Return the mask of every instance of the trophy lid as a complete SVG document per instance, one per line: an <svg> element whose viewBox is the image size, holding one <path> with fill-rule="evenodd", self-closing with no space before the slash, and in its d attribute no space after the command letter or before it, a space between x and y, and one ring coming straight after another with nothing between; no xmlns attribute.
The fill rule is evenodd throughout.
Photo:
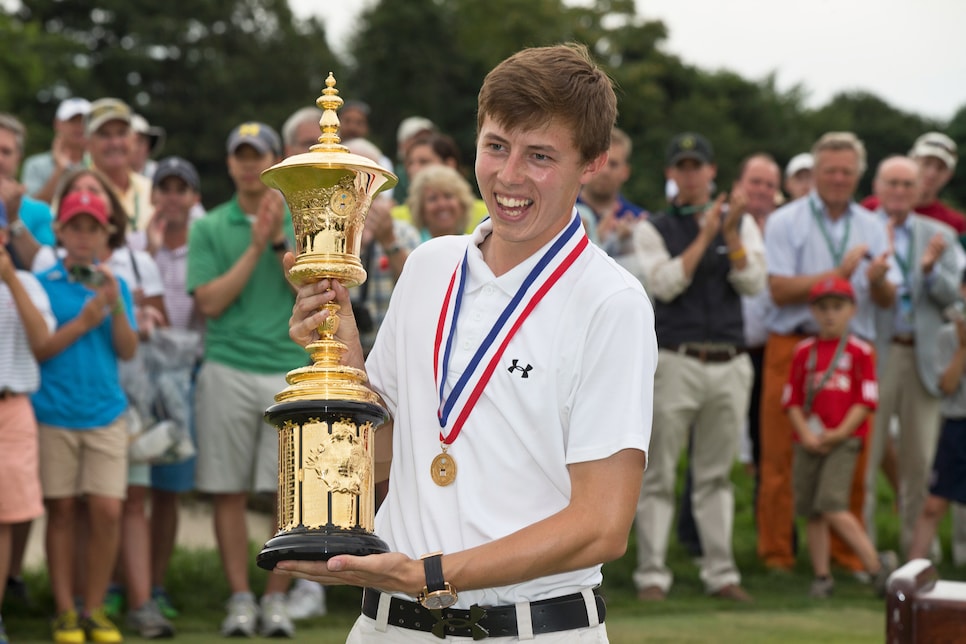
<svg viewBox="0 0 966 644"><path fill-rule="evenodd" d="M311 146L310 151L289 157L262 172L262 180L267 186L284 190L286 186L280 182L280 174L292 176L291 168L298 168L306 170L313 176L320 179L326 175L325 171L332 171L339 175L347 173L369 175L373 180L373 193L391 188L397 184L398 178L390 171L368 158L350 153L347 147L340 144L341 139L338 134L339 122L336 112L344 102L335 86L336 82L331 71L325 81L326 86L315 103L324 111L319 123L321 134L316 145ZM295 171L295 175L307 176L302 172Z"/></svg>

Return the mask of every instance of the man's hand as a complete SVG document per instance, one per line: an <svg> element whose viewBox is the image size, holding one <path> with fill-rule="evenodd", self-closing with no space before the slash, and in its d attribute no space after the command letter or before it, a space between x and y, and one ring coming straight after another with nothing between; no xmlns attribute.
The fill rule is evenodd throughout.
<svg viewBox="0 0 966 644"><path fill-rule="evenodd" d="M818 436L810 431L799 434L799 438L802 445L806 450L812 453L821 455L827 453L829 448L825 445L824 440L825 432L822 436Z"/></svg>
<svg viewBox="0 0 966 644"><path fill-rule="evenodd" d="M740 224L746 211L747 201L746 195L739 189L733 189L729 200L728 211L722 224L722 233L726 237L739 235Z"/></svg>
<svg viewBox="0 0 966 644"><path fill-rule="evenodd" d="M843 258L841 263L838 267L838 271L844 279L851 279L852 275L860 262L864 259L868 252L868 246L863 243L848 250Z"/></svg>
<svg viewBox="0 0 966 644"><path fill-rule="evenodd" d="M256 214L256 220L252 226L252 244L260 251L268 245L284 239L284 234L282 226L285 210L284 200L280 192L274 189L266 191L259 204Z"/></svg>
<svg viewBox="0 0 966 644"><path fill-rule="evenodd" d="M69 151L63 137L56 135L52 144L51 155L55 166L58 170L63 171L67 169L72 163Z"/></svg>
<svg viewBox="0 0 966 644"><path fill-rule="evenodd" d="M721 210L726 194L721 192L714 201L712 205L708 210L704 212L700 222L700 235L704 236L705 240L709 242L716 236L721 229L722 223Z"/></svg>
<svg viewBox="0 0 966 644"><path fill-rule="evenodd" d="M12 281L17 279L16 274L16 268L9 254L4 246L0 244L0 279L6 284L10 284Z"/></svg>
<svg viewBox="0 0 966 644"><path fill-rule="evenodd" d="M26 188L21 184L12 178L0 176L0 199L6 207L9 223L18 220L21 201L26 192Z"/></svg>
<svg viewBox="0 0 966 644"><path fill-rule="evenodd" d="M871 284L879 284L885 277L889 269L889 263L888 259L891 251L885 251L880 255L871 260L866 271L867 280Z"/></svg>
<svg viewBox="0 0 966 644"><path fill-rule="evenodd" d="M414 560L400 553L387 553L363 556L340 555L325 561L282 561L275 567L275 572L299 578L310 579L326 585L349 585L376 588L386 592L401 592L415 597L425 586L425 577L422 561Z"/></svg>
<svg viewBox="0 0 966 644"><path fill-rule="evenodd" d="M941 233L935 233L930 239L923 253L921 260L921 267L923 274L929 274L932 270L946 248L946 241Z"/></svg>

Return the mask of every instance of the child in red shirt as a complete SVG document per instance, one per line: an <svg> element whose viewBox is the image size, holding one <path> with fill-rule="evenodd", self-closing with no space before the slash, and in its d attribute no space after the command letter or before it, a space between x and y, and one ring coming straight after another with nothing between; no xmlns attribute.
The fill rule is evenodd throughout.
<svg viewBox="0 0 966 644"><path fill-rule="evenodd" d="M796 348L789 379L783 393L783 404L795 430L794 436L793 483L796 514L807 519L807 542L815 577L809 595L818 598L828 597L835 586L830 574L829 547L829 529L834 530L857 554L868 572L874 577L877 593L884 594L886 580L897 565L895 553L885 553L880 560L859 519L849 512L849 492L856 462L870 427L869 418L877 403L878 395L872 346L849 334L849 324L855 312L855 296L850 282L841 278L829 278L818 281L809 292L810 311L820 327L819 336L802 341Z"/></svg>

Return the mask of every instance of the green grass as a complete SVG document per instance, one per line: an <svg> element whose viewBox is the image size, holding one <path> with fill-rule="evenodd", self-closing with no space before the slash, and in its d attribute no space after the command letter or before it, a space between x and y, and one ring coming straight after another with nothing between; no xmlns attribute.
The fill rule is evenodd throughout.
<svg viewBox="0 0 966 644"><path fill-rule="evenodd" d="M806 553L801 552L795 573L782 575L767 572L757 560L751 510L750 480L739 467L733 477L736 487L735 551L745 586L757 601L751 605L731 605L705 596L697 570L687 553L672 540L668 561L675 572L675 582L667 602L642 605L636 598L631 576L634 564L633 535L626 556L605 566L604 590L608 604L607 629L612 644L635 644L643 642L804 643L820 642L824 644L878 642L884 639L885 617L884 602L874 597L871 589L838 571L833 599L819 602L806 597L811 577ZM169 575L168 588L183 613L176 621L178 643L191 644L220 641L217 630L223 615L223 603L228 593L216 552L177 550ZM329 615L300 623L296 642L341 643L359 612L360 590L337 586L328 590ZM15 643L50 642L47 621L52 603L45 573L33 570L27 579L36 604L30 611L8 604L3 610L8 632ZM897 518L892 512L892 497L884 484L880 485L879 548L897 548ZM952 567L948 551L949 519L940 528L947 548L940 573L944 579L966 580L966 570ZM264 582L264 573L253 564L259 545L253 544L251 574L257 591Z"/></svg>

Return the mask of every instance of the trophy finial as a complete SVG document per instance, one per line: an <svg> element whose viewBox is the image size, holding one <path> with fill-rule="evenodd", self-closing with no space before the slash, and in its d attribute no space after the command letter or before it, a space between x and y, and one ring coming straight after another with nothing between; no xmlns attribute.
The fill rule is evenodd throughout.
<svg viewBox="0 0 966 644"><path fill-rule="evenodd" d="M321 94L316 101L317 106L324 111L319 123L322 133L318 140L318 144L312 146L310 150L314 152L343 152L348 153L348 148L340 144L341 139L338 134L340 123L336 112L344 103L343 99L338 96L339 92L335 87L336 81L332 72L329 73L325 81L326 88L322 90Z"/></svg>

